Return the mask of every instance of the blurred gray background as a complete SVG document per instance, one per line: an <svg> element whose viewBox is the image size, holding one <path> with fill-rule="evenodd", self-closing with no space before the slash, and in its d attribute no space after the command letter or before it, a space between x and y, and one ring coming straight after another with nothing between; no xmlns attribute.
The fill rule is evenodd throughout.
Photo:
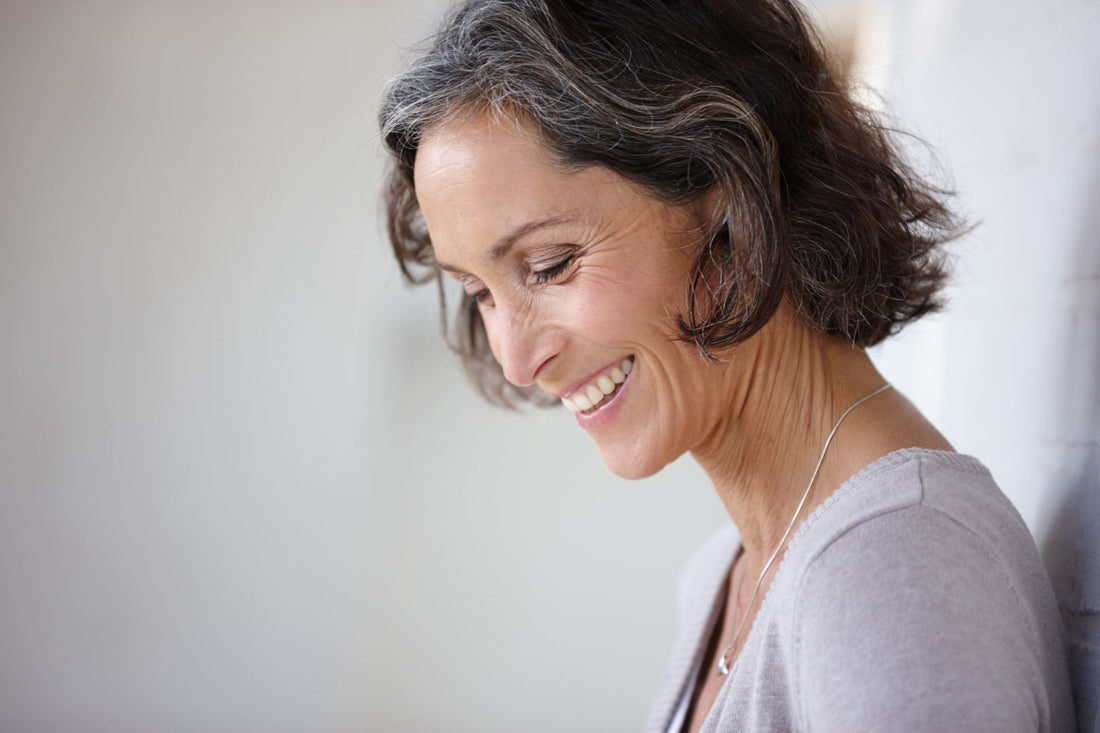
<svg viewBox="0 0 1100 733"><path fill-rule="evenodd" d="M377 197L382 161L373 115L384 80L400 68L402 54L436 24L442 2L5 2L0 5L0 730L13 733L80 731L630 731L641 727L673 639L675 575L694 545L728 519L701 472L684 459L653 479L629 484L608 474L585 436L565 412L502 413L480 403L438 337L433 293L406 290L386 252ZM933 418L959 449L983 458L1034 532L1063 603L1085 730L1095 730L1100 559L1100 281L1100 4L1088 1L836 1L819 8L837 37L850 39L861 80L882 94L867 99L935 147L978 230L954 247L958 268L949 313L921 323L874 353L883 371Z"/></svg>

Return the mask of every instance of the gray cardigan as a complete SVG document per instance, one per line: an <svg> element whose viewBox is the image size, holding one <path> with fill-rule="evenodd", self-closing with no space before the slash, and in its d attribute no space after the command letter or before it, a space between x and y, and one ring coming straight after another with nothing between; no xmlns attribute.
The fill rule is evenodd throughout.
<svg viewBox="0 0 1100 733"><path fill-rule="evenodd" d="M803 523L791 541L742 650L702 728L705 733L732 731L1072 731L1073 713L1062 628L1053 593L1032 538L1016 511L977 459L948 452L908 449L886 455L850 479ZM721 604L720 592L739 543L732 526L713 537L692 557L681 580L679 639L646 728L649 733L667 733L683 697L690 694Z"/></svg>

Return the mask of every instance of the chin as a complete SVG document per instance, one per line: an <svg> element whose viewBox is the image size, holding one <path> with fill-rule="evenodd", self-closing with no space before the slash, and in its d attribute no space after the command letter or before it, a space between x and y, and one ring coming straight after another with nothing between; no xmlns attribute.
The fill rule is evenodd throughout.
<svg viewBox="0 0 1100 733"><path fill-rule="evenodd" d="M662 457L650 452L640 454L636 451L619 451L608 449L601 449L600 453L605 465L612 473L621 478L629 480L635 480L647 478L656 474L675 459L675 456L667 457Z"/></svg>

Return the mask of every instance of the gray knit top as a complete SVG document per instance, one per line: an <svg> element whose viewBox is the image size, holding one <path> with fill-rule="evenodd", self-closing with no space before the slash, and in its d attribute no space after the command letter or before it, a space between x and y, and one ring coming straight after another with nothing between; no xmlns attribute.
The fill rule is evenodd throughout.
<svg viewBox="0 0 1100 733"><path fill-rule="evenodd" d="M1071 731L1074 719L1061 624L1053 593L1033 540L1017 512L977 459L947 452L905 448L879 459L848 480L799 527L788 548L740 653L702 729L706 733L742 731ZM722 605L723 585L740 544L732 525L707 541L689 562L681 579L679 639L646 728L649 733L677 732L698 674L716 674L702 658Z"/></svg>

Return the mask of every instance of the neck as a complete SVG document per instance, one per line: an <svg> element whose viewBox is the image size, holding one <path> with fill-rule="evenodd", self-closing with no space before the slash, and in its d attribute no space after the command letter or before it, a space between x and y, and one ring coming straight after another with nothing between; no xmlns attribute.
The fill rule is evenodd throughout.
<svg viewBox="0 0 1100 733"><path fill-rule="evenodd" d="M713 481L720 498L740 532L747 567L760 568L780 542L806 490L830 433L847 407L886 384L862 349L817 333L784 309L766 327L746 343L736 362L723 370L729 381L724 409L714 428L692 454ZM799 516L804 519L849 477L888 450L868 432L867 412L862 404L848 415L835 435Z"/></svg>

